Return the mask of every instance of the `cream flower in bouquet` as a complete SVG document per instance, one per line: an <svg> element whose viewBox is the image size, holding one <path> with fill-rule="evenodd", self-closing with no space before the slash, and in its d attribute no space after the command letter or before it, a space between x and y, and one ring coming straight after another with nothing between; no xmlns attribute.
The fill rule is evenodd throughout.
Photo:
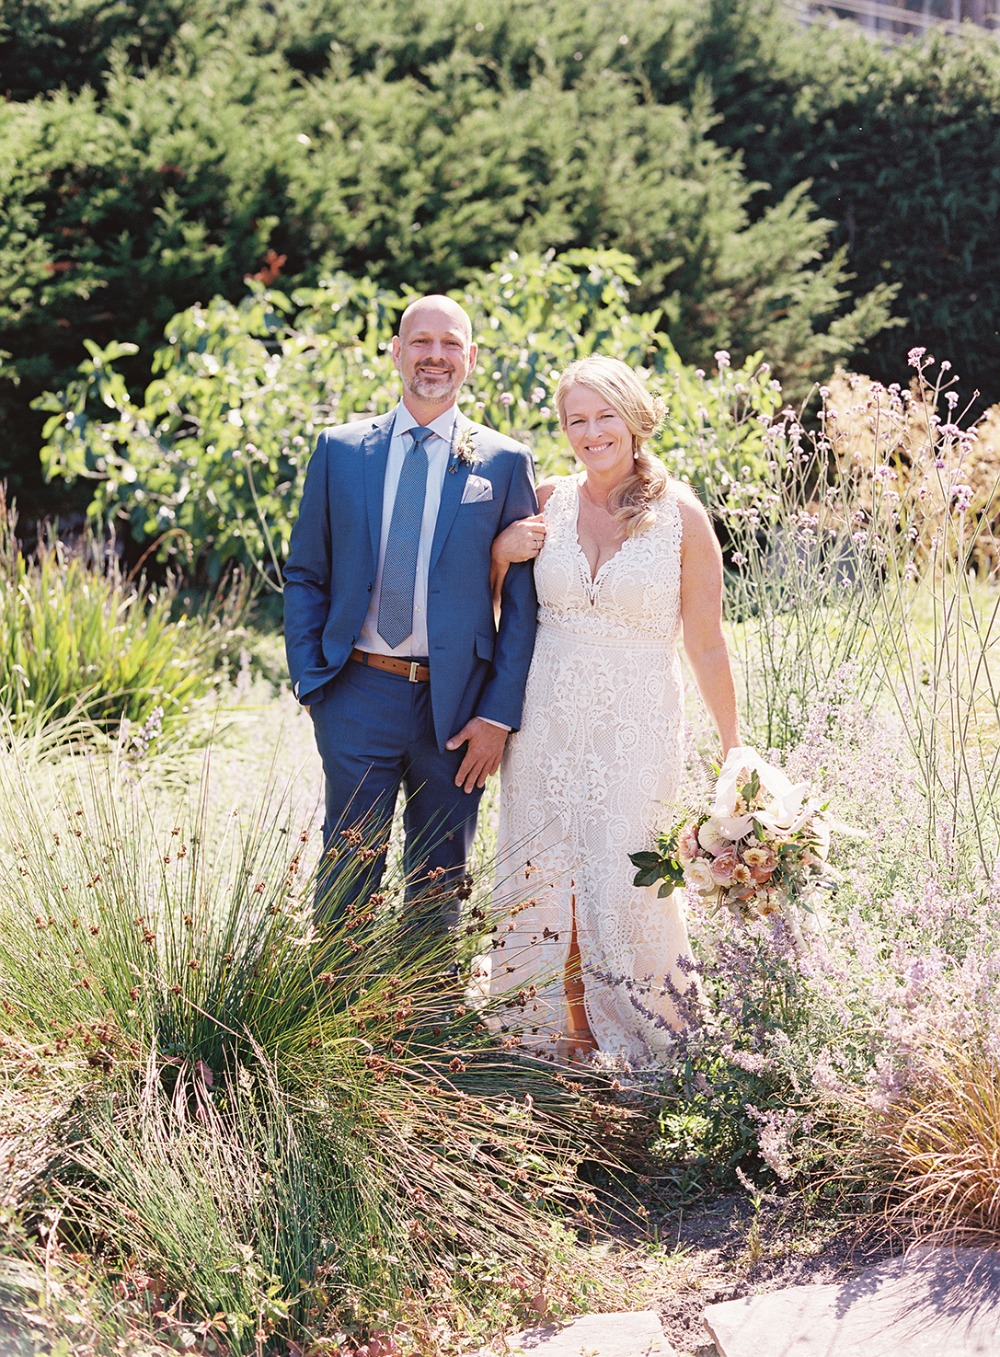
<svg viewBox="0 0 1000 1357"><path fill-rule="evenodd" d="M642 887L661 882L659 894L664 897L683 884L708 908L727 908L743 921L789 913L791 907L811 908L817 889L839 878L828 862L831 829L854 832L827 817L827 809L807 783L793 784L783 771L766 762L749 746L731 750L718 776L714 801L709 809L682 819L657 839L656 851L636 852L629 857L638 870L633 883Z"/></svg>

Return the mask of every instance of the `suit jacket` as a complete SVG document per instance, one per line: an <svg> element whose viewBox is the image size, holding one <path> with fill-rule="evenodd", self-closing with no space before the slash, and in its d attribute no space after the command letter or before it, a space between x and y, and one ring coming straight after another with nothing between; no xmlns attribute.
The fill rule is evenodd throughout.
<svg viewBox="0 0 1000 1357"><path fill-rule="evenodd" d="M473 433L473 463L456 462L445 474L429 566L427 611L431 706L439 748L473 716L485 717L518 729L526 679L534 645L536 601L531 562L511 565L504 583L499 631L495 625L489 578L492 539L509 523L537 511L531 457L526 447L457 414L456 442L467 428ZM307 469L300 511L292 533L284 587L286 656L295 694L304 705L321 699L321 689L340 672L357 640L374 588L380 540L384 478L395 413L332 428L321 433ZM461 503L470 474L489 481L493 497L480 485L477 500Z"/></svg>

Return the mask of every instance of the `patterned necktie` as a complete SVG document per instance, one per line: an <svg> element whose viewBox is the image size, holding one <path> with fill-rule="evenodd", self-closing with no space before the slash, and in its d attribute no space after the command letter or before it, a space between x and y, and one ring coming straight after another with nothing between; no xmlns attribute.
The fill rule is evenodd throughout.
<svg viewBox="0 0 1000 1357"><path fill-rule="evenodd" d="M390 648L396 648L411 634L416 564L426 489L428 458L424 443L433 431L423 427L415 427L410 430L414 445L405 455L396 492L384 557L381 593L377 621L377 632Z"/></svg>

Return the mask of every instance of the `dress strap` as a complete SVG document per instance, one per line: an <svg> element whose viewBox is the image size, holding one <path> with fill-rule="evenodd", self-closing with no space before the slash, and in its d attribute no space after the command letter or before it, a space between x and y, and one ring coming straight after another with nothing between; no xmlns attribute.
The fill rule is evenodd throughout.
<svg viewBox="0 0 1000 1357"><path fill-rule="evenodd" d="M675 538L679 549L681 545L683 522L678 495L669 486L663 498L665 516L673 528Z"/></svg>
<svg viewBox="0 0 1000 1357"><path fill-rule="evenodd" d="M553 523L565 521L570 515L570 509L574 506L576 491L577 477L572 475L557 479L552 492L546 504L544 512L546 517L551 519Z"/></svg>

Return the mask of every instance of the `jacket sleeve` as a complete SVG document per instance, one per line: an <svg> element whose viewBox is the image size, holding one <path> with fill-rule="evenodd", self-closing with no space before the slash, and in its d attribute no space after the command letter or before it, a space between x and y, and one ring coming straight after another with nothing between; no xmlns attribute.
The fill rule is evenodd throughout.
<svg viewBox="0 0 1000 1357"><path fill-rule="evenodd" d="M537 604L532 561L511 564L502 585L499 626L494 651L493 672L479 704L477 715L502 723L515 730L520 726L525 685L534 647ZM520 447L514 454L516 459L501 517L500 531L513 522L537 512L532 460L528 448Z"/></svg>
<svg viewBox="0 0 1000 1357"><path fill-rule="evenodd" d="M331 563L331 531L327 477L328 460L327 437L325 433L320 436L307 468L299 514L291 534L289 555L284 572L284 625L286 656L294 694L302 703L311 695L302 685L308 676L324 669L322 639L330 605Z"/></svg>

